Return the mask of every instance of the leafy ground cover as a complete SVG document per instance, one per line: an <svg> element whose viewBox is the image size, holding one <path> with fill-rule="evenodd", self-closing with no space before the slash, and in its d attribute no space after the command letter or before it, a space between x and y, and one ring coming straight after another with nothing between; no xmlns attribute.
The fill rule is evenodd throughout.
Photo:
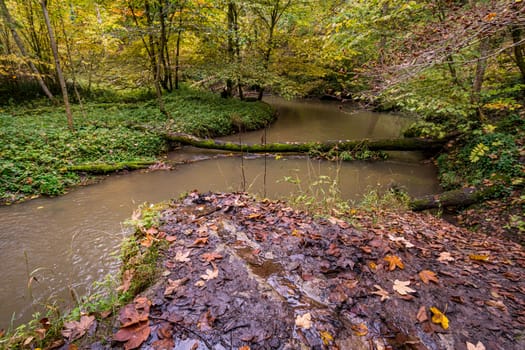
<svg viewBox="0 0 525 350"><path fill-rule="evenodd" d="M62 108L32 103L24 106L2 106L0 110L0 203L9 203L36 195L60 195L70 187L86 181L75 172L64 170L67 166L89 163L153 162L166 152L169 145L162 135L167 131L184 132L201 136L226 135L241 128L246 130L264 127L273 119L273 112L270 106L262 103L249 103L231 99L223 99L211 93L182 89L165 97L165 103L169 118L160 113L154 99L122 96L111 101L92 101L84 105L83 112L79 105L74 106L76 130L72 133L68 130Z"/></svg>
<svg viewBox="0 0 525 350"><path fill-rule="evenodd" d="M316 219L279 201L257 201L244 194L208 194L190 193L186 198L168 204L149 228L140 229L136 244L143 253L153 245L163 245L156 283L117 311L110 327L95 322L95 314L79 315L78 320L64 324L61 343L64 348L89 331L95 335L76 342L82 348L108 349L113 348L183 348L202 349L223 348L254 349L370 349L371 343L375 348L442 349L522 349L525 344L525 317L523 313L525 285L521 277L525 271L525 252L521 245L459 228L433 216L406 212L353 210L349 221L331 217ZM128 267L123 272L122 290L131 288L135 270Z"/></svg>

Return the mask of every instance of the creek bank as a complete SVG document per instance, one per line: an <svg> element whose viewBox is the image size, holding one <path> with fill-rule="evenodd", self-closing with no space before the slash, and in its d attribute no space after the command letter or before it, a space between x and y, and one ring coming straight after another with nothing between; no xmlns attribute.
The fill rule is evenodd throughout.
<svg viewBox="0 0 525 350"><path fill-rule="evenodd" d="M476 344L480 342L488 349L522 349L525 345L525 281L521 278L525 271L525 250L517 244L465 230L427 214L359 211L352 214L350 223L337 218L315 219L278 201L257 201L245 194L200 194L195 192L161 210L157 226L142 229L141 248L160 242L167 245L159 262L161 273L155 284L118 312L113 334L92 345L99 349L126 347L192 349L368 349L372 346L378 349L467 349L467 343Z"/></svg>

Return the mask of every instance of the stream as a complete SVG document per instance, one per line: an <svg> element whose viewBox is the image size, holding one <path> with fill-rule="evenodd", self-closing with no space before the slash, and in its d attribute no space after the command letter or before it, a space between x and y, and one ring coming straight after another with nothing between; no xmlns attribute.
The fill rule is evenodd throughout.
<svg viewBox="0 0 525 350"><path fill-rule="evenodd" d="M384 190L393 185L404 187L412 197L439 192L435 166L422 162L423 156L416 152L392 152L389 160L376 162L358 161L341 164L295 156L269 157L247 155L244 159L244 187L241 170L241 158L216 152L185 147L169 154L168 159L196 161L177 166L173 171L134 172L109 176L98 184L76 188L66 195L55 198L41 198L12 206L0 207L0 250L2 265L0 274L0 329L6 329L31 319L31 315L45 304L72 305L72 294L83 295L96 292L98 288L94 282L117 278L118 266L117 254L121 240L129 233L122 224L141 203L166 200L195 189L201 191L236 191L244 188L249 192L276 199L286 198L293 194L325 191L329 189L313 185L321 176L325 179L338 179L342 197L349 200L358 200L371 189ZM284 101L279 99L268 99L279 111L279 119L266 130L267 142L302 141L314 141L369 138L374 139L397 137L410 120L401 116L340 108L337 103ZM266 131L256 131L222 138L229 141L259 142Z"/></svg>

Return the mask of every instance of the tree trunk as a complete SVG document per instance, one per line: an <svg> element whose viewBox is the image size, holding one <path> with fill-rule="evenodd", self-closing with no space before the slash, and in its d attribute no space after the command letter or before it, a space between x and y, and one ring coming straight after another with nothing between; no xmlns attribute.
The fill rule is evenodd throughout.
<svg viewBox="0 0 525 350"><path fill-rule="evenodd" d="M513 47L516 63L521 73L522 80L525 84L525 61L523 53L525 46L521 41L522 40L521 29L517 26L513 26L511 29L511 34L513 39L514 47Z"/></svg>
<svg viewBox="0 0 525 350"><path fill-rule="evenodd" d="M477 108L479 117L482 118L481 110L479 105L480 103L480 95L483 82L487 65L487 57L490 46L490 41L488 37L480 38L479 51L479 57L477 61L476 69L475 74L473 81L471 97L471 103Z"/></svg>
<svg viewBox="0 0 525 350"><path fill-rule="evenodd" d="M465 207L482 201L491 198L495 193L495 189L490 187L482 188L476 188L471 187L467 188L463 188L449 191L435 195L430 195L415 199L410 202L411 209L415 211L420 211L430 209L449 207Z"/></svg>
<svg viewBox="0 0 525 350"><path fill-rule="evenodd" d="M176 49L175 56L175 89L179 89L179 82L180 60L180 45L182 33L183 15L183 5L181 4L179 8L179 25L177 31Z"/></svg>
<svg viewBox="0 0 525 350"><path fill-rule="evenodd" d="M66 113L69 130L73 131L74 129L72 112L70 107L68 94L65 79L61 68L59 55L58 52L58 48L51 24L46 4L47 0L41 0L40 2L43 12L44 18L48 32L49 37L53 55L54 56L55 66L61 89L63 97Z"/></svg>
<svg viewBox="0 0 525 350"><path fill-rule="evenodd" d="M425 150L429 150L436 151L443 147L448 139L436 140L430 140L414 138L398 139L372 140L366 140L346 141L342 140L322 142L275 143L263 144L245 144L209 139L202 139L191 135L179 133L170 133L165 135L166 140L200 148L241 152L260 153L270 152L281 153L305 153L311 150L326 152L334 148L342 151L365 147L371 150L398 150L402 151Z"/></svg>
<svg viewBox="0 0 525 350"><path fill-rule="evenodd" d="M23 57L25 57L29 66L33 72L38 83L48 98L54 103L57 103L53 95L43 80L41 74L28 55L24 45L21 39L16 30L16 25L9 12L6 5L4 0L0 0L0 9L6 22L6 23L10 30L15 42L19 49Z"/></svg>

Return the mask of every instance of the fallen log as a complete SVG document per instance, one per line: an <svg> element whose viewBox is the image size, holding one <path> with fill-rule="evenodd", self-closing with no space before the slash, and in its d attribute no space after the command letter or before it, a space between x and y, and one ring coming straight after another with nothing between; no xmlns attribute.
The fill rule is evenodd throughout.
<svg viewBox="0 0 525 350"><path fill-rule="evenodd" d="M104 163L87 163L68 166L61 170L63 171L84 172L96 174L104 174L113 172L121 170L133 170L146 168L156 163L158 161L130 161L126 162Z"/></svg>
<svg viewBox="0 0 525 350"><path fill-rule="evenodd" d="M164 135L167 140L185 145L189 145L200 148L222 150L236 152L265 153L265 152L280 153L292 152L297 153L305 153L311 150L326 152L336 148L343 151L353 150L356 148L366 148L370 150L395 151L437 150L443 147L447 140L439 140L414 138L373 140L366 139L360 140L342 140L319 142L299 142L279 143L257 144L243 144L241 143L199 138L191 135L180 133L170 133Z"/></svg>
<svg viewBox="0 0 525 350"><path fill-rule="evenodd" d="M486 187L480 188L468 187L444 192L440 194L424 196L411 201L410 208L414 211L423 211L421 210L449 207L465 207L493 197L496 193L496 187Z"/></svg>

